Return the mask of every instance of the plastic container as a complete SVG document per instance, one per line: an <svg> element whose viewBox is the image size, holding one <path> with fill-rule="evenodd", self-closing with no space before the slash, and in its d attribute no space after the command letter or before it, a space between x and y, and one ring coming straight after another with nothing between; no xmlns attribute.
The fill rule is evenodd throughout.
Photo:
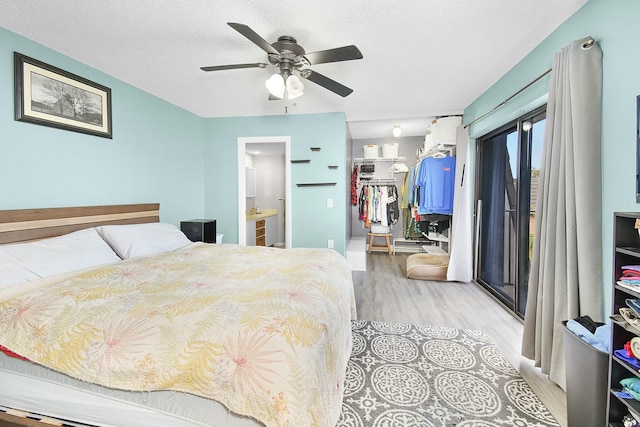
<svg viewBox="0 0 640 427"><path fill-rule="evenodd" d="M369 144L364 146L363 147L364 155L362 156L366 159L376 159L378 158L379 146L374 144Z"/></svg>
<svg viewBox="0 0 640 427"><path fill-rule="evenodd" d="M435 141L434 143L433 135L429 133L430 134L426 134L425 139L423 146L423 152L428 152L435 148L436 146Z"/></svg>
<svg viewBox="0 0 640 427"><path fill-rule="evenodd" d="M391 232L389 226L376 225L372 224L370 228L371 229L371 233L376 234L388 234Z"/></svg>
<svg viewBox="0 0 640 427"><path fill-rule="evenodd" d="M567 427L600 427L608 425L606 410L608 394L608 368L609 354L594 347L583 340L566 327L566 321L563 320L566 374L567 423Z"/></svg>
<svg viewBox="0 0 640 427"><path fill-rule="evenodd" d="M385 158L397 158L398 156L399 148L399 144L396 142L388 142L383 145L382 150L382 157Z"/></svg>
<svg viewBox="0 0 640 427"><path fill-rule="evenodd" d="M435 144L455 145L457 140L457 128L462 122L462 116L451 116L437 119L436 122L431 125L431 132L433 136Z"/></svg>

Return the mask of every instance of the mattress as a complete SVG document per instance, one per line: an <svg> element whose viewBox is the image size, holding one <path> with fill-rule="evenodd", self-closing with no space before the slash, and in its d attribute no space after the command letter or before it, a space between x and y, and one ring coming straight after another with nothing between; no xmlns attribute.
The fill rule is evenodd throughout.
<svg viewBox="0 0 640 427"><path fill-rule="evenodd" d="M1 290L0 344L34 361L28 362L0 354L0 405L98 426L214 426L253 427L291 421L291 425L333 425L340 413L345 369L351 348L350 319L356 315L351 277L345 260L333 251L313 249L279 250L201 244L170 253L124 261L75 274L30 282ZM274 407L272 414L264 412Z"/></svg>
<svg viewBox="0 0 640 427"><path fill-rule="evenodd" d="M194 427L204 426L259 427L265 426L256 420L231 413L220 403L188 393L168 391L135 392L112 389L78 380L34 363L7 356L0 351L0 403L4 406L101 427Z"/></svg>

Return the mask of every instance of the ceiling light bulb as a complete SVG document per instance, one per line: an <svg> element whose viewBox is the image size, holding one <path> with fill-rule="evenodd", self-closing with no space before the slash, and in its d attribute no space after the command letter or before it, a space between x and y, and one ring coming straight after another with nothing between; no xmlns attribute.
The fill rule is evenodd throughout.
<svg viewBox="0 0 640 427"><path fill-rule="evenodd" d="M284 95L285 85L283 77L278 72L269 78L265 83L265 85L272 96L282 99Z"/></svg>
<svg viewBox="0 0 640 427"><path fill-rule="evenodd" d="M304 86L300 79L296 75L292 75L287 78L286 84L288 99L294 99L298 97L303 95Z"/></svg>
<svg viewBox="0 0 640 427"><path fill-rule="evenodd" d="M532 126L532 123L530 121L526 121L522 123L522 128L524 131L528 131L531 130Z"/></svg>
<svg viewBox="0 0 640 427"><path fill-rule="evenodd" d="M395 137L399 137L401 135L402 131L400 127L401 126L394 126L393 131L393 136Z"/></svg>

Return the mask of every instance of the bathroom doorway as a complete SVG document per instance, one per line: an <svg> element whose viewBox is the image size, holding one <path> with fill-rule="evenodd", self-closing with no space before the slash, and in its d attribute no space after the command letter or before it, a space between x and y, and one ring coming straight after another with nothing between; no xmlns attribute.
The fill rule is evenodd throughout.
<svg viewBox="0 0 640 427"><path fill-rule="evenodd" d="M252 235L254 224L250 221L253 217L247 213L263 212L270 213L277 209L277 218L268 217L268 237L271 241L267 246L291 248L291 238L290 155L290 136L281 137L238 137L238 241L240 245L254 244L255 237Z"/></svg>

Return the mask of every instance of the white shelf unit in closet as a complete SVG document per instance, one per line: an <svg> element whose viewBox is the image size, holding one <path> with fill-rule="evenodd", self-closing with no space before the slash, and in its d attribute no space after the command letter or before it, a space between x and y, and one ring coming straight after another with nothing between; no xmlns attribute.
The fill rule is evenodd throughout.
<svg viewBox="0 0 640 427"><path fill-rule="evenodd" d="M399 157L395 157L387 158L382 157L370 158L355 158L352 160L356 163L365 163L386 162L391 162L404 161L407 159L403 156Z"/></svg>
<svg viewBox="0 0 640 427"><path fill-rule="evenodd" d="M358 164L371 164L379 162L395 163L396 162L403 162L408 159L404 157L378 157L372 158L358 157L353 159L353 163Z"/></svg>
<svg viewBox="0 0 640 427"><path fill-rule="evenodd" d="M360 179L362 183L373 185L393 184L396 180L396 175L401 172L390 170L396 163L402 163L407 159L404 157L399 157L387 158L380 157L376 158L357 158L353 159L353 165L375 165L379 163L391 163L392 165L388 170L380 170L374 166L374 169L372 173L367 172L366 175L370 175L365 178L361 177Z"/></svg>

